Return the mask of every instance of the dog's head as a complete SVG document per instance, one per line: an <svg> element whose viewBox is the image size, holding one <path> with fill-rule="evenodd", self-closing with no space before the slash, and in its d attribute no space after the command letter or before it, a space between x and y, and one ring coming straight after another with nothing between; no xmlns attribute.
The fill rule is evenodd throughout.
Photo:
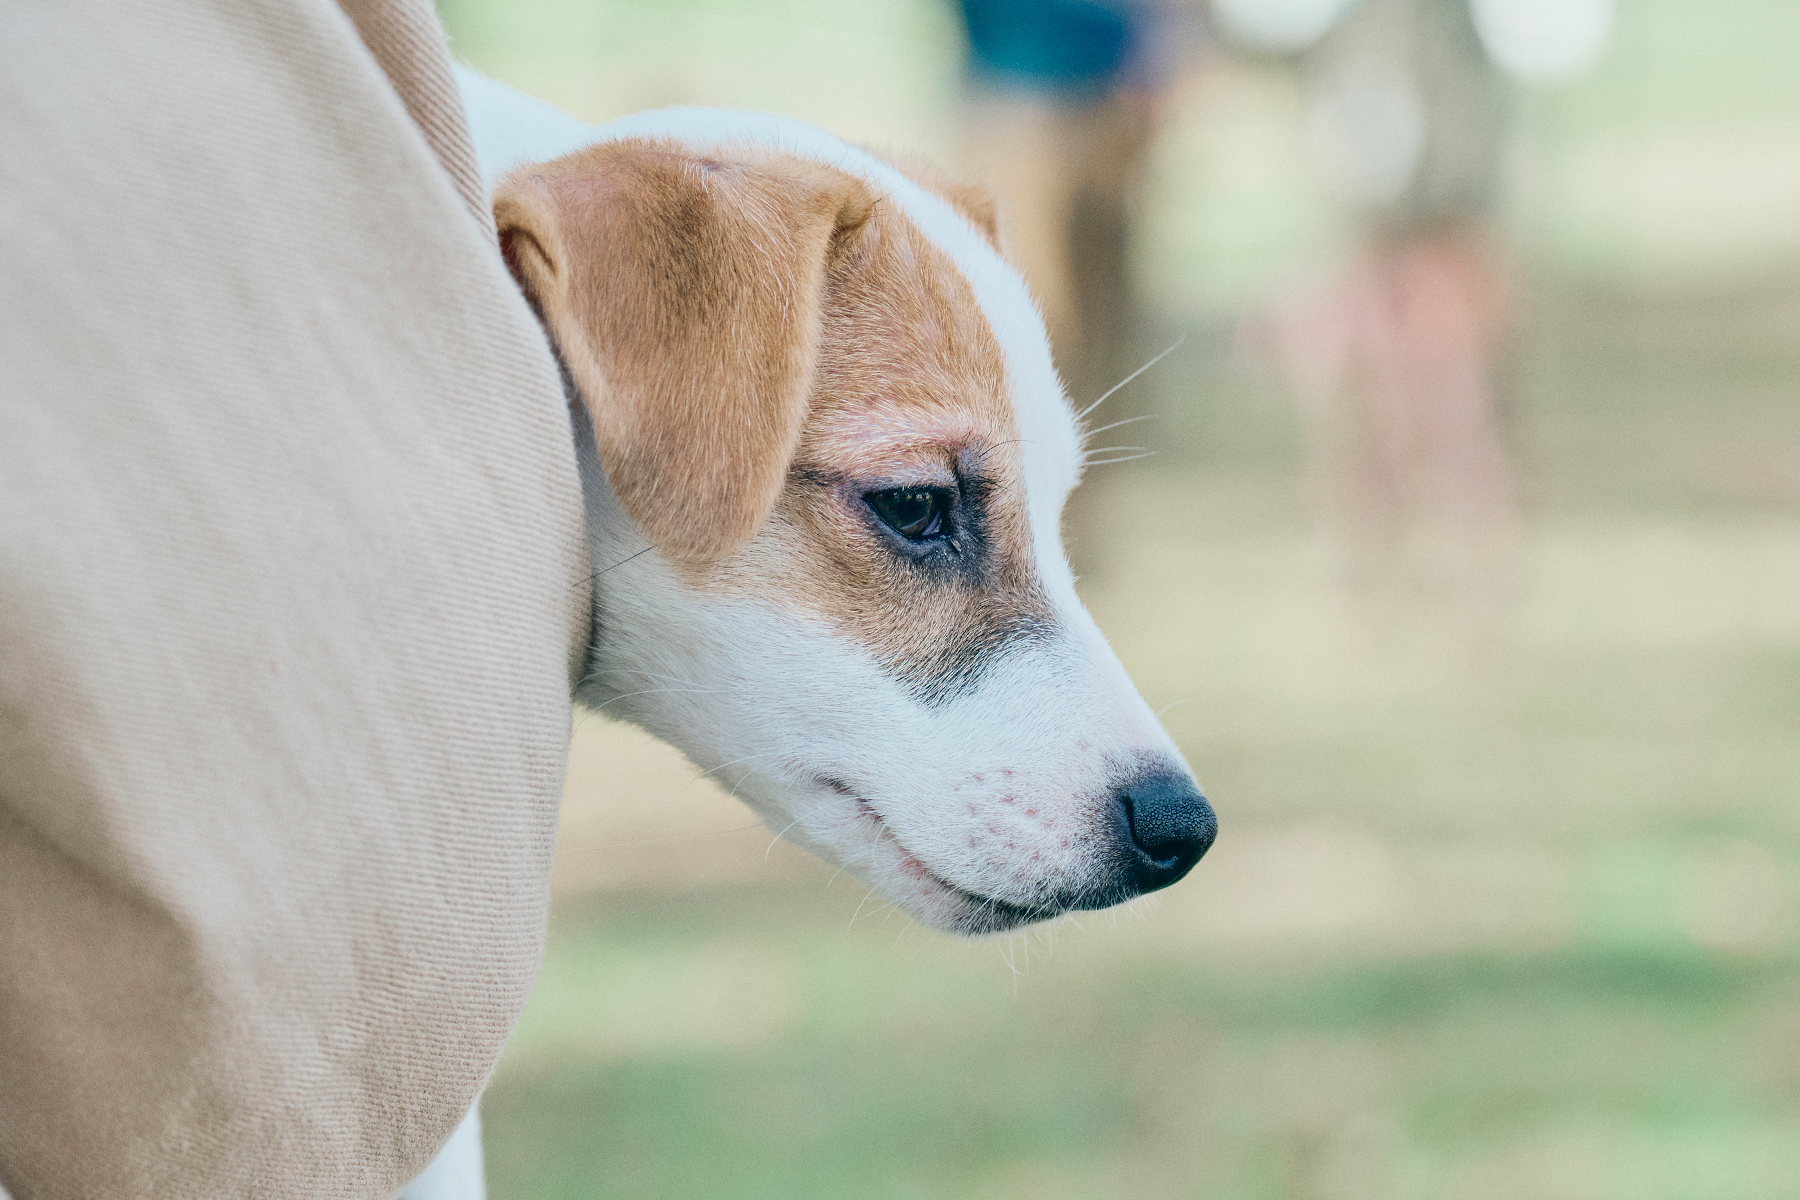
<svg viewBox="0 0 1800 1200"><path fill-rule="evenodd" d="M1080 471L1079 437L1032 301L996 249L991 206L948 187L926 188L889 165L806 128L740 114L675 114L556 161L515 171L497 189L496 214L506 257L554 339L576 393L595 569L597 635L580 699L667 739L760 811L774 829L856 874L925 924L966 933L998 931L1067 911L1109 906L1180 879L1211 844L1215 821L1188 770L1078 600L1059 538L1060 510Z"/></svg>

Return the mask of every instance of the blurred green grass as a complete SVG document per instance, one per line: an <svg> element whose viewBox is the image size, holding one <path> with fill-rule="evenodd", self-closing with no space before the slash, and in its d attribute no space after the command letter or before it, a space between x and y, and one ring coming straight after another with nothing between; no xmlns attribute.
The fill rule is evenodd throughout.
<svg viewBox="0 0 1800 1200"><path fill-rule="evenodd" d="M1800 665L1800 591L1787 572L1776 625L1676 614L1612 623L1621 541L1640 584L1679 581L1703 561L1754 573L1770 554L1732 520L1690 521L1683 539L1651 517L1543 524L1528 553L1538 565L1505 656L1477 679L1354 643L1354 625L1288 601L1328 592L1312 542L1274 520L1246 533L1245 498L1193 487L1188 514L1152 479L1137 499L1168 514L1139 533L1161 570L1123 575L1089 597L1153 704L1191 698L1165 717L1221 807L1223 835L1193 879L1135 909L1003 943L962 944L925 935L818 868L685 891L654 886L562 898L542 979L486 1101L495 1196L988 1197L1785 1197L1800 1191L1800 958L1796 958ZM1792 523L1776 547L1800 548Z"/></svg>
<svg viewBox="0 0 1800 1200"><path fill-rule="evenodd" d="M1800 11L1783 0L1621 0L1619 37L1594 77L1562 92L1525 96L1510 226L1523 268L1523 322L1507 378L1507 414L1527 516L1494 613L1474 622L1425 588L1372 609L1345 588L1343 549L1313 525L1295 411L1233 338L1233 317L1335 254L1340 234L1300 163L1292 88L1275 69L1235 67L1180 92L1152 179L1138 247L1155 340L1190 340L1142 383L1160 457L1115 468L1076 556L1096 561L1083 595L1218 803L1222 839L1190 880L1134 908L994 944L928 937L826 870L768 845L719 791L595 718L578 725L545 971L483 1104L495 1200L564 1197L1095 1197L1775 1200L1800 1194L1800 336L1800 73L1787 69ZM443 0L457 53L596 121L643 104L695 101L779 108L869 141L955 158L956 33L947 8L929 1Z"/></svg>
<svg viewBox="0 0 1800 1200"><path fill-rule="evenodd" d="M1515 953L1467 950L1404 958L1335 951L1277 963L1151 953L1056 955L1054 978L1022 981L1015 996L981 955L939 948L896 953L890 937L854 941L813 902L737 891L654 903L615 900L561 917L563 934L486 1110L495 1194L543 1196L1027 1197L1785 1196L1800 1188L1792 1046L1800 1016L1792 958L1742 960L1667 940ZM612 1055L593 1052L593 1026L618 1019L620 995L647 977L688 982L658 994L658 1021L696 1024L681 1040ZM714 973L731 960L760 962L763 983Z"/></svg>

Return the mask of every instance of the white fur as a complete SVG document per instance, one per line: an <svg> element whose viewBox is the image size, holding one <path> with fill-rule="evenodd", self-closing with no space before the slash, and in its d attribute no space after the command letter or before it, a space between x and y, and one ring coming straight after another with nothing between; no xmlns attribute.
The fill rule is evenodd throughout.
<svg viewBox="0 0 1800 1200"><path fill-rule="evenodd" d="M580 700L659 735L721 778L776 830L857 876L928 926L970 932L1004 927L1017 917L995 917L983 898L1031 909L1080 888L1097 861L1094 845L1119 773L1149 757L1179 767L1180 757L1078 600L1059 536L1059 512L1081 469L1077 425L1051 361L1042 320L1020 277L954 208L879 159L801 122L749 112L688 108L642 113L592 129L501 84L458 69L482 168L489 182L516 164L553 158L592 143L631 137L670 139L704 152L735 144L780 149L862 177L901 209L964 275L1003 352L1018 431L1036 571L1060 630L1049 644L999 658L973 687L936 706L926 706L846 635L774 592L717 595L686 588L625 514L608 487L582 414L577 419L600 634ZM758 535L758 552L781 554L783 530L768 528Z"/></svg>
<svg viewBox="0 0 1800 1200"><path fill-rule="evenodd" d="M589 128L507 87L464 70L458 73L484 169L491 178L513 166L600 142L629 138L665 139L708 153L733 145L772 148L829 165L868 181L949 256L966 278L1003 352L1017 425L1037 574L1058 621L1059 641L990 668L975 688L934 709L921 704L856 644L778 595L711 596L684 587L625 516L606 484L588 437L581 436L601 635L580 699L650 729L723 778L779 831L854 872L928 925L979 932L987 924L973 895L1028 907L1077 887L1094 858L1088 838L1122 765L1151 756L1177 764L1179 757L1078 599L1059 537L1059 512L1079 473L1078 428L1052 364L1042 319L1019 276L954 207L877 158L811 125L767 114L702 108L659 109ZM850 780L854 795L834 791L828 779Z"/></svg>
<svg viewBox="0 0 1800 1200"><path fill-rule="evenodd" d="M486 1200L481 1128L478 1108L472 1108L425 1171L403 1190L395 1200Z"/></svg>

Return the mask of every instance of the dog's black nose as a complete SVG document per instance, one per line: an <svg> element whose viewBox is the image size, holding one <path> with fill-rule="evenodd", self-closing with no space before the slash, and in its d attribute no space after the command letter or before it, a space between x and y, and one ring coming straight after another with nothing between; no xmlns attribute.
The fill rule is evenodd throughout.
<svg viewBox="0 0 1800 1200"><path fill-rule="evenodd" d="M1212 807L1185 773L1159 769L1138 774L1115 791L1132 843L1136 888L1142 894L1176 883L1199 861L1214 841L1217 825Z"/></svg>

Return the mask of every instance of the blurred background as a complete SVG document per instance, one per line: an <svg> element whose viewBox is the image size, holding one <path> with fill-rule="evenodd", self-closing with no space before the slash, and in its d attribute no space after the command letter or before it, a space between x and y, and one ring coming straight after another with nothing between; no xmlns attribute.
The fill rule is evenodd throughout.
<svg viewBox="0 0 1800 1200"><path fill-rule="evenodd" d="M522 1197L1765 1198L1800 1196L1800 145L1800 5L1780 0L1225 0L1208 6L985 0L440 0L458 58L593 122L670 102L754 106L813 120L852 140L936 159L1001 194L1013 251L1042 299L1078 407L1171 345L1176 347L1090 417L1116 461L1091 469L1067 521L1085 600L1193 765L1222 818L1218 845L1186 882L1134 906L1005 940L968 943L931 935L772 837L714 781L630 728L577 716L544 974L484 1102L493 1196Z"/></svg>

